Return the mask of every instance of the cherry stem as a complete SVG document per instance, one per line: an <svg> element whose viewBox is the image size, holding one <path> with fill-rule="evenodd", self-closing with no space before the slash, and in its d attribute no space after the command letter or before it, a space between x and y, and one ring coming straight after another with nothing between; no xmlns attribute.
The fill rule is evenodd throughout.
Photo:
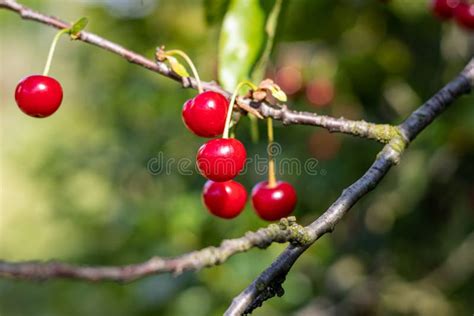
<svg viewBox="0 0 474 316"><path fill-rule="evenodd" d="M65 28L65 29L60 30L55 36L51 45L50 48L47 59L47 61L44 68L43 75L46 76L48 75L50 68L56 45L59 39L62 34L70 32L70 30L69 28Z"/></svg>
<svg viewBox="0 0 474 316"><path fill-rule="evenodd" d="M268 117L267 122L268 146L267 149L269 161L268 180L268 187L273 188L277 186L277 184L275 172L275 161L273 155L272 148L274 140L273 127L273 122L272 118Z"/></svg>
<svg viewBox="0 0 474 316"><path fill-rule="evenodd" d="M192 72L197 82L197 88L199 93L201 93L204 91L202 87L201 81L196 68L190 57L187 54L180 50L168 50L170 51L166 51L166 54L171 56L172 55L178 55L184 59L191 69Z"/></svg>
<svg viewBox="0 0 474 316"><path fill-rule="evenodd" d="M229 133L230 125L233 109L234 104L238 94L241 88L246 85L255 90L257 87L252 82L245 80L239 83L236 87L231 97L228 110L224 129L223 136L224 139L229 138Z"/></svg>
<svg viewBox="0 0 474 316"><path fill-rule="evenodd" d="M258 119L256 116L250 113L249 112L248 116L250 120L250 134L252 142L256 144L259 140L259 136Z"/></svg>

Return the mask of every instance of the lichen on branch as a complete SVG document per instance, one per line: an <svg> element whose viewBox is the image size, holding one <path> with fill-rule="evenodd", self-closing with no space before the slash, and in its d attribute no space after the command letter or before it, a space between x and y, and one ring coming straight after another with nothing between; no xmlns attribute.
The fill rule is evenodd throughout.
<svg viewBox="0 0 474 316"><path fill-rule="evenodd" d="M164 273L171 273L176 275L189 270L199 270L206 267L211 267L222 263L235 254L247 251L253 248L265 249L273 243L284 243L288 242L294 245L302 245L307 244L312 240L306 228L296 223L295 217L282 218L278 224L271 224L265 228L261 228L256 231L249 231L243 237L225 240L217 247L213 246L172 258L154 257L141 263L123 266L85 266L63 263L55 261L45 262L34 261L24 262L12 262L0 261L0 277L31 280L45 280L53 278L59 278L78 279L90 281L101 281L105 280L123 282L127 282L139 279L149 275Z"/></svg>

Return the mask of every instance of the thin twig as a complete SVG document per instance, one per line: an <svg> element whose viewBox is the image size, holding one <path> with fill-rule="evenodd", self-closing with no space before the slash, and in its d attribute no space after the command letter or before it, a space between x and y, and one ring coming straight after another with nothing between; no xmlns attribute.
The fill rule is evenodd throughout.
<svg viewBox="0 0 474 316"><path fill-rule="evenodd" d="M33 261L27 262L12 262L0 261L0 277L31 280L44 280L54 278L61 278L78 279L90 281L101 281L106 280L122 282L129 282L150 275L154 275L162 273L172 273L176 275L189 270L199 270L203 268L219 265L235 254L247 251L255 247L262 249L275 242L280 243L306 244L310 238L305 228L296 224L294 216L280 220L279 224L271 224L254 232L247 232L243 237L225 240L217 247L209 247L173 258L154 257L144 262L136 264L123 266L85 266L69 264L54 261L46 262Z"/></svg>
<svg viewBox="0 0 474 316"><path fill-rule="evenodd" d="M264 102L253 102L249 99L239 100L239 104L245 104L252 107L266 117L271 117L277 120L281 120L286 124L301 124L318 126L327 129L332 132L336 132L376 140L383 143L387 143L394 136L396 131L395 127L389 125L370 123L363 121L354 121L342 118L334 118L326 116L322 116L315 113L291 111L286 106L282 109L275 109L270 105ZM190 77L186 78L182 77L175 73L164 62L156 62L126 48L90 32L81 31L78 40L94 45L118 55L130 62L162 75L180 83L186 88L191 88L198 89L198 84L196 80ZM8 9L18 14L24 19L41 23L59 29L69 28L71 24L55 17L42 14L18 3L13 0L0 0L0 8ZM202 86L204 90L211 90L221 93L227 97L232 94L213 82L206 82L202 81Z"/></svg>

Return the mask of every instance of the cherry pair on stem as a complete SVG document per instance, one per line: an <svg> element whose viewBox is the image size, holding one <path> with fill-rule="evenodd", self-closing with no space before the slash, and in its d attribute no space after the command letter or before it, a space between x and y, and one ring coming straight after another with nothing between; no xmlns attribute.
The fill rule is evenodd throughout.
<svg viewBox="0 0 474 316"><path fill-rule="evenodd" d="M255 185L252 191L252 206L259 217L268 221L274 221L290 215L296 206L297 199L296 192L292 185L283 181L278 181L274 186L270 186L267 181L262 181ZM224 182L216 182L208 180L204 187L202 196L204 204L208 209L210 213L218 217L229 219L234 218L240 214L245 207L247 199L247 193L243 185L236 181L232 180Z"/></svg>
<svg viewBox="0 0 474 316"><path fill-rule="evenodd" d="M296 192L292 185L283 181L276 181L274 159L269 148L268 153L269 157L268 180L257 183L252 190L252 205L258 216L265 220L270 221L278 220L291 214L296 206L297 199ZM243 185L233 180L218 182L215 178L207 181L204 187L202 198L205 205L212 214L219 217L228 219L236 217L242 212L245 207L247 197L247 193ZM200 148L198 152L198 166L204 176L208 177L209 171L214 167L218 173L211 176L222 176L221 171L228 170L227 168L233 169L235 161L232 156L236 152L226 148L226 144L222 145L219 143L229 138L222 138L209 141ZM272 119L268 117L268 133L269 147L273 144L273 130ZM229 158L231 163L221 165L225 168L221 169L216 165L219 160L224 161ZM203 161L207 161L212 162L205 167L207 168L202 168ZM236 94L234 93L229 110L232 111L232 107ZM228 137L228 129L226 129L223 137ZM208 160L203 159L204 154L211 158ZM240 157L236 160L240 162Z"/></svg>
<svg viewBox="0 0 474 316"><path fill-rule="evenodd" d="M156 57L159 62L167 61L174 72L183 77L189 77L189 75L184 67L178 61L174 56L177 55L183 58L191 69L197 83L198 95L184 103L182 110L182 119L186 127L197 136L209 138L215 137L222 134L222 138L216 138L209 141L204 144L199 148L196 159L198 168L202 175L211 180L217 182L222 182L230 180L236 177L242 170L244 166L247 154L244 146L240 141L234 138L229 138L229 131L232 115L232 109L237 93L234 93L230 104L226 97L221 94L211 91L204 92L202 86L197 70L192 61L185 53L179 50L173 50L165 51L163 46L157 49Z"/></svg>

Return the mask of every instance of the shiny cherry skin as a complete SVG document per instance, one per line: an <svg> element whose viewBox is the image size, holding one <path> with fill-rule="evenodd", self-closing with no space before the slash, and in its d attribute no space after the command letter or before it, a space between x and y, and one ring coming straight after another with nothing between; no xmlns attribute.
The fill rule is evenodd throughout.
<svg viewBox="0 0 474 316"><path fill-rule="evenodd" d="M283 181L278 181L275 187L269 187L266 180L255 185L252 191L252 204L258 216L263 219L269 221L274 221L290 215L295 208L297 201L297 197L296 192L292 185Z"/></svg>
<svg viewBox="0 0 474 316"><path fill-rule="evenodd" d="M474 3L461 2L456 8L454 12L455 18L458 24L466 29L470 30L474 30Z"/></svg>
<svg viewBox="0 0 474 316"><path fill-rule="evenodd" d="M432 3L432 10L435 15L441 19L445 20L450 18L453 17L455 8L459 5L460 1L461 0L433 0Z"/></svg>
<svg viewBox="0 0 474 316"><path fill-rule="evenodd" d="M245 206L247 199L247 193L243 185L233 180L222 182L216 182L208 180L204 186L203 190L202 199L204 204L211 214L221 218L228 219L234 218L242 212Z"/></svg>
<svg viewBox="0 0 474 316"><path fill-rule="evenodd" d="M51 77L40 75L34 75L23 78L18 84L15 91L15 99L17 104L22 111L29 116L41 118L50 116L58 109L61 104L63 95L62 87L58 81Z"/></svg>
<svg viewBox="0 0 474 316"><path fill-rule="evenodd" d="M246 151L244 145L239 140L232 138L227 139L223 138L219 138L208 141L199 148L196 160L198 169L204 177L217 182L222 182L230 180L236 177L244 167L246 158Z"/></svg>
<svg viewBox="0 0 474 316"><path fill-rule="evenodd" d="M229 104L228 100L221 94L211 91L206 91L187 101L184 105L182 111L182 119L187 128L195 134L202 137L214 137L223 133Z"/></svg>

